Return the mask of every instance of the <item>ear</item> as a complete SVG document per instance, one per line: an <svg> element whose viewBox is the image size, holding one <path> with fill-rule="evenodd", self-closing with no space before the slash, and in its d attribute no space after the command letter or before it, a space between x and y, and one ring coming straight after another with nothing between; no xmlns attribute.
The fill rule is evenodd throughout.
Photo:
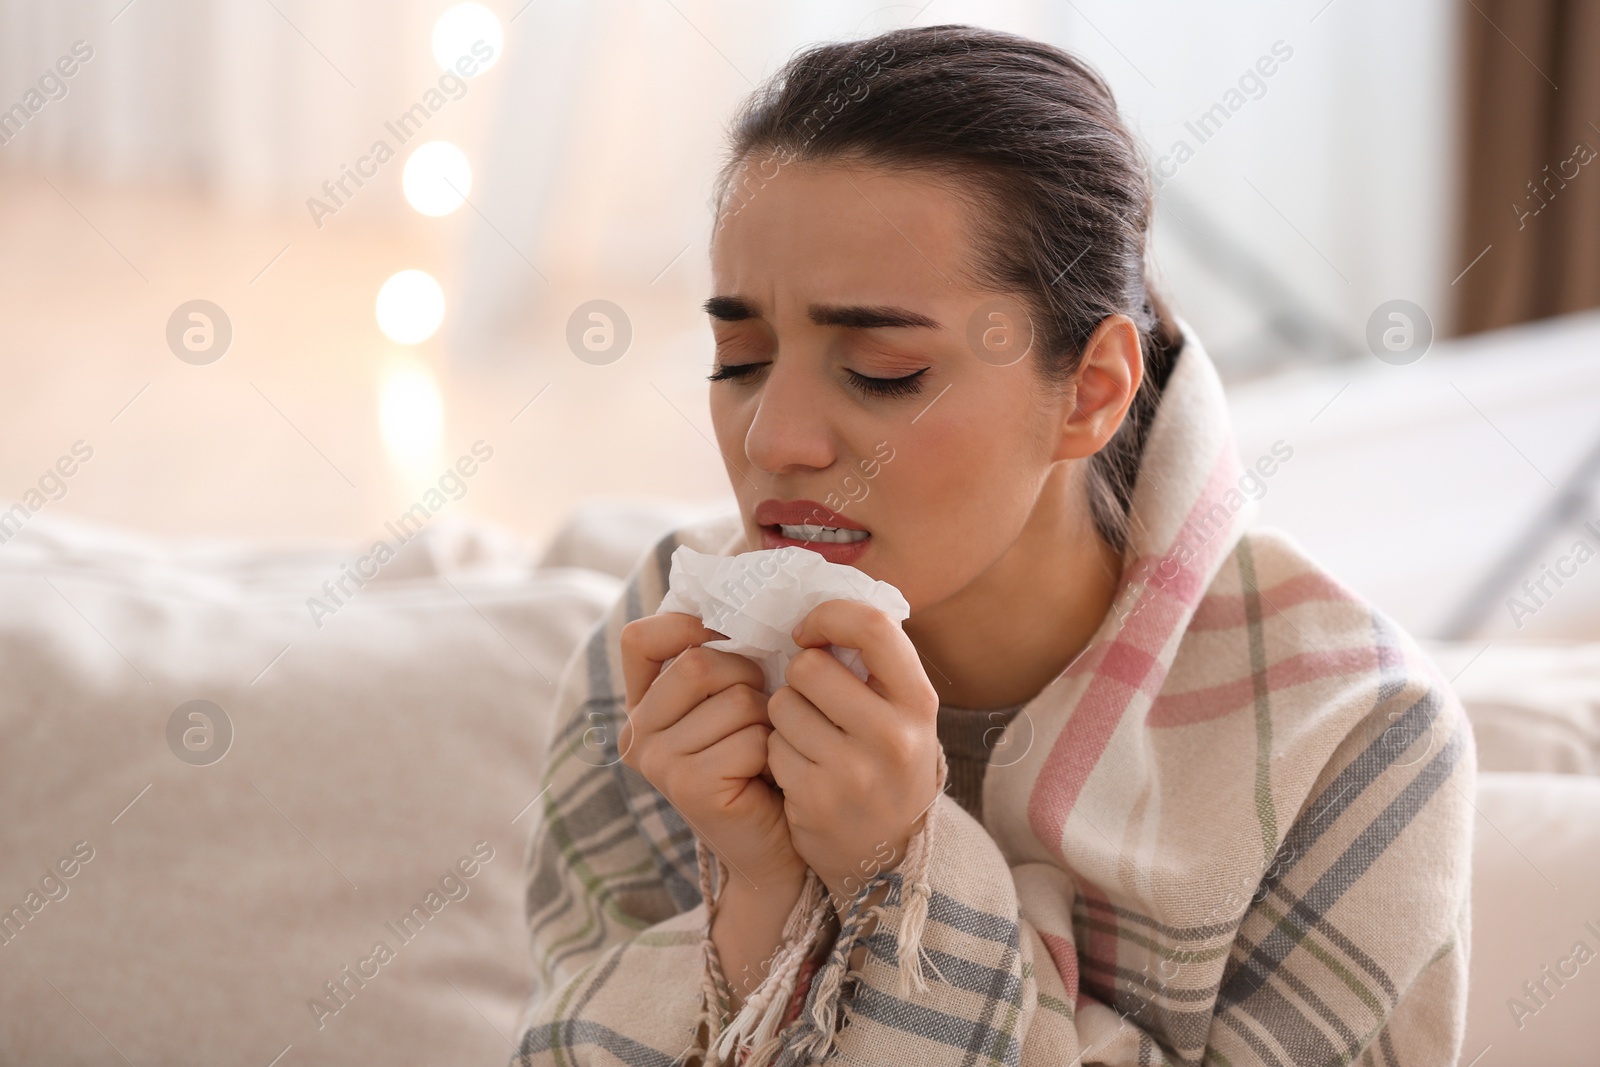
<svg viewBox="0 0 1600 1067"><path fill-rule="evenodd" d="M1102 319L1086 343L1082 362L1070 385L1070 393L1063 411L1058 444L1053 459L1084 458L1098 452L1116 432L1124 420L1142 381L1144 369L1137 327L1127 315L1117 314Z"/></svg>

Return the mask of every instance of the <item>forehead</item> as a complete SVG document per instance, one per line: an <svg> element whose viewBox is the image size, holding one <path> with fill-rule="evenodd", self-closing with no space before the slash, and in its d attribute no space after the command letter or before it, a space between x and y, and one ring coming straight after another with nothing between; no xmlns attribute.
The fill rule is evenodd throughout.
<svg viewBox="0 0 1600 1067"><path fill-rule="evenodd" d="M764 304L783 298L858 303L865 294L884 301L947 296L966 291L974 258L970 208L947 179L930 173L837 162L792 162L780 165L776 159L756 157L747 163L734 184L712 243L712 270L716 292L741 294Z"/></svg>

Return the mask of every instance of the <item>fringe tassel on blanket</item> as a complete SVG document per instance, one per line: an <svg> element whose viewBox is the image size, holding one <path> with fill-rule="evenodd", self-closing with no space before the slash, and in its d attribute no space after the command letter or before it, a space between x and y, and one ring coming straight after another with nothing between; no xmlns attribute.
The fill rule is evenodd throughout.
<svg viewBox="0 0 1600 1067"><path fill-rule="evenodd" d="M713 886L712 872L715 861L703 841L697 839L696 846L700 888L707 912L706 928L702 946L704 965L702 976L702 1008L696 1024L696 1042L687 1049L677 1062L705 1062L705 1055L718 1036L726 1016L728 987L711 934L720 889L724 883L720 875Z"/></svg>
<svg viewBox="0 0 1600 1067"><path fill-rule="evenodd" d="M782 945L772 961L766 976L713 1046L713 1052L719 1060L738 1063L735 1049L750 1050L749 1058L742 1061L746 1067L762 1067L778 1049L777 1037L805 960L814 951L819 935L831 911L822 882L814 872L808 871L803 889L785 925Z"/></svg>
<svg viewBox="0 0 1600 1067"><path fill-rule="evenodd" d="M932 846L938 809L937 800L944 791L948 774L946 759L941 745L938 751L935 800L925 811L924 825L912 838L908 845L907 854L899 869L902 877L902 913L900 926L897 932L898 976L897 995L904 999L915 987L916 992L926 992L928 987L923 975L921 941L931 897L930 874L932 863Z"/></svg>
<svg viewBox="0 0 1600 1067"><path fill-rule="evenodd" d="M703 985L704 1003L699 1030L707 1037L702 1050L707 1063L765 1067L782 1049L779 1032L804 964L816 949L818 939L832 910L825 887L814 871L808 870L803 888L784 925L782 944L772 960L767 974L731 1021L726 1021L728 986L710 933L725 873L703 840L697 840L696 849L702 894L707 907ZM949 769L941 746L938 752L935 800L925 812L924 823L908 844L906 857L897 869L901 879L901 919L897 934L899 996L929 989L923 975L921 942L931 896L930 875L938 796L944 792ZM811 1015L815 1030L804 1042L803 1058L812 1063L826 1057L836 1030L842 986L849 956L884 909L863 904L888 875L880 874L861 889L847 913L827 964L816 974ZM716 887L712 885L712 869L717 871Z"/></svg>
<svg viewBox="0 0 1600 1067"><path fill-rule="evenodd" d="M936 800L926 809L924 824L908 844L906 857L898 869L901 880L901 922L897 931L898 995L904 999L914 987L919 993L929 990L922 972L922 939L931 897L932 846L938 809L937 798L943 794L949 773L942 746L938 754ZM886 876L882 874L865 885L844 918L832 954L814 980L810 1015L811 1031L794 1044L796 1062L811 1064L823 1062L831 1052L838 1028L841 995L851 953L865 936L874 920L882 917L883 905L863 906Z"/></svg>
<svg viewBox="0 0 1600 1067"><path fill-rule="evenodd" d="M809 869L801 892L782 930L783 943L773 958L767 974L730 1022L724 1012L729 1002L728 985L710 934L718 900L711 887L711 871L715 866L719 891L726 874L703 841L696 841L702 893L707 905L707 924L704 944L706 965L703 978L702 1032L707 1036L703 1051L707 1063L735 1063L750 1067L763 1067L780 1048L777 1036L805 960L811 955L831 911L822 881Z"/></svg>

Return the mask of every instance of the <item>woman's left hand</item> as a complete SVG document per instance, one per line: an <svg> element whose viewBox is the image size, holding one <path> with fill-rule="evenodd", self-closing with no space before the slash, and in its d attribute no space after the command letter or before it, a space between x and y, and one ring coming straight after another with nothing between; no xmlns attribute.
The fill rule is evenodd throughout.
<svg viewBox="0 0 1600 1067"><path fill-rule="evenodd" d="M792 634L803 650L789 662L784 684L767 701L773 732L768 739L768 764L783 794L793 847L827 886L837 906L851 899L877 873L897 867L936 794L938 740L935 726L939 699L909 638L887 615L858 601L832 600L815 607ZM863 683L827 649L828 644L859 649L870 675Z"/></svg>

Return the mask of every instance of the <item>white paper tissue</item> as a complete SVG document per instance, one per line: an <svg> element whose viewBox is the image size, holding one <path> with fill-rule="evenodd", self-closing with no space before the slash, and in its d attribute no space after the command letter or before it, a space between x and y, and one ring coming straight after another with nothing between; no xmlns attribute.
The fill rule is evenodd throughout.
<svg viewBox="0 0 1600 1067"><path fill-rule="evenodd" d="M909 604L894 585L874 579L854 567L830 562L814 551L791 546L723 556L699 552L687 546L679 546L671 557L669 588L656 613L680 612L696 616L708 627L728 637L706 642L703 647L745 655L762 666L767 696L785 684L784 670L801 648L790 637L793 628L815 607L830 600L841 599L871 604L899 624L909 616ZM830 651L863 682L869 675L858 650L829 645Z"/></svg>

